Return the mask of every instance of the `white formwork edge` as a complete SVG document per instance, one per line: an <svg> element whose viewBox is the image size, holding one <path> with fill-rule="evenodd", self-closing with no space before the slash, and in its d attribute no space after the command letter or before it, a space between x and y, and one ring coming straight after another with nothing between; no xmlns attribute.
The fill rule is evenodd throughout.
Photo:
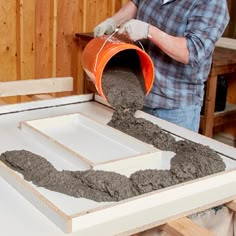
<svg viewBox="0 0 236 236"><path fill-rule="evenodd" d="M83 204L87 204L89 208L81 211L69 213L57 207L61 197L63 201L67 198L56 194L51 199L57 199L51 202L47 198L52 193L41 190L23 180L23 178L8 168L3 164L1 164L1 176L4 178L22 195L53 222L58 225L60 229L67 233L73 232L81 235L93 235L97 232L107 235L122 234L126 235L140 231L165 223L171 219L175 219L181 217L233 200L236 195L236 190L234 187L236 183L236 172L234 168L221 173L151 193L116 203L99 204L84 200ZM105 124L111 117L112 110L104 105L99 104L105 102L98 97L95 98L99 103L93 102L90 96L67 98L68 104L64 101L55 101L50 104L44 104L45 110L41 102L34 106L30 105L30 110L27 110L27 104L22 104L18 106L16 110L21 112L14 113L13 107L9 106L10 113L6 114L0 115L0 127L2 131L7 130L9 134L1 132L0 136L3 145L0 149L1 152L11 149L24 148L28 149L44 156L53 153L47 150L42 150L42 147L31 140L24 139L26 134L21 131L18 126L20 121L25 120L31 120L50 116L62 115L80 112L96 120ZM215 147L223 153L227 153L231 160L235 158L235 149L204 137L166 122L150 116L139 111L136 115L146 118L163 127L175 135L185 137L193 141L201 143L205 145L207 141L211 147ZM64 233L51 225L41 216L43 224L43 229L51 235L64 235ZM59 155L55 149L55 157L51 154L52 162L62 168L66 159L61 162L55 160ZM5 182L1 182L0 189L7 194L9 186ZM22 198L20 201L27 205L26 209L34 211ZM31 220L28 220L29 233L33 231L30 226ZM77 207L75 200L69 199L67 203L71 201ZM61 109L60 102L66 105ZM2 231L6 232L7 230L4 225ZM10 207L5 206L5 212ZM21 217L23 212L17 212ZM18 194L14 192L14 194L20 198ZM9 232L15 231L9 228ZM9 123L9 127L5 126Z"/></svg>

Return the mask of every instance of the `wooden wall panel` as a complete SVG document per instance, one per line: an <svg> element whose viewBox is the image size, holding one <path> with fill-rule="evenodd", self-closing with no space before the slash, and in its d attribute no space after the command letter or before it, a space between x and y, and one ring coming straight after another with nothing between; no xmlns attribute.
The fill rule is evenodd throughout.
<svg viewBox="0 0 236 236"><path fill-rule="evenodd" d="M87 32L88 32L92 31L96 24L100 23L102 21L111 16L114 11L114 1L108 0L88 0L84 3L85 10L84 8L85 20L85 27Z"/></svg>
<svg viewBox="0 0 236 236"><path fill-rule="evenodd" d="M78 46L73 34L77 32L87 32L92 31L97 24L114 14L127 0L7 0L0 0L0 21L1 25L0 30L1 35L0 46L0 81L32 79L61 76L73 76L75 80L75 93L83 93L83 88L81 57L80 52L78 52Z"/></svg>
<svg viewBox="0 0 236 236"><path fill-rule="evenodd" d="M0 1L0 33L1 37L0 42L0 81L7 81L16 80L17 78L17 53L16 30L16 2L14 1ZM15 99L11 99L11 101L15 102L17 100ZM4 100L7 101L9 100Z"/></svg>
<svg viewBox="0 0 236 236"><path fill-rule="evenodd" d="M78 28L79 3L79 1L75 0L58 0L57 17L57 55L56 59L57 63L56 70L56 74L59 76L67 76L71 73L73 74L74 70L73 65L73 59L74 53L77 48L74 38L75 33Z"/></svg>
<svg viewBox="0 0 236 236"><path fill-rule="evenodd" d="M73 66L77 68L77 71L76 80L74 80L74 86L76 93L83 93L84 89L84 82L83 78L84 72L81 63L81 57L82 51L80 46L79 45L79 41L75 41L77 42L77 53L75 61L76 61L76 64ZM78 24L78 28L77 32L86 32L86 18L84 13L86 8L86 3L85 1L81 1L81 2L79 5L79 9Z"/></svg>
<svg viewBox="0 0 236 236"><path fill-rule="evenodd" d="M22 80L35 78L35 1L29 0L20 0L20 51L21 75L20 79L22 79Z"/></svg>
<svg viewBox="0 0 236 236"><path fill-rule="evenodd" d="M1 35L0 46L0 80L15 80L52 77L61 76L74 76L74 92L79 94L83 92L83 71L81 63L81 51L78 50L78 43L74 38L75 32L91 32L96 25L107 18L113 15L123 5L130 0L7 0L0 0L0 31ZM235 12L235 0L228 0L229 6L231 7L230 12Z"/></svg>
<svg viewBox="0 0 236 236"><path fill-rule="evenodd" d="M1 38L0 43L0 81L4 81L15 80L16 78L16 55L17 51L16 34L16 2L14 1L0 1L0 26L1 24L0 31Z"/></svg>
<svg viewBox="0 0 236 236"><path fill-rule="evenodd" d="M53 5L54 1L42 0L36 0L35 24L38 27L35 27L35 44L37 45L35 49L35 77L38 78L42 78L51 77L53 76L52 69L52 64L54 60L52 59L53 55L53 49L52 51L53 43L53 31L52 33L53 26L51 26L53 23L53 19L51 22L52 17L54 14L53 9L54 11Z"/></svg>

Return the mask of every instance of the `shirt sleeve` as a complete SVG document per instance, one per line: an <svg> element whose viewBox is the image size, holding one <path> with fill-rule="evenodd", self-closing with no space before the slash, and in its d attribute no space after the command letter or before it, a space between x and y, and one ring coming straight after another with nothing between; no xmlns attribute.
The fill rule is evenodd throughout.
<svg viewBox="0 0 236 236"><path fill-rule="evenodd" d="M229 21L229 15L226 0L204 0L199 2L199 4L194 8L188 21L187 28L186 26L185 36L187 40L187 45L189 52L189 62L192 66L201 64L201 61L207 57L211 56L214 50L216 41L220 38L224 31Z"/></svg>

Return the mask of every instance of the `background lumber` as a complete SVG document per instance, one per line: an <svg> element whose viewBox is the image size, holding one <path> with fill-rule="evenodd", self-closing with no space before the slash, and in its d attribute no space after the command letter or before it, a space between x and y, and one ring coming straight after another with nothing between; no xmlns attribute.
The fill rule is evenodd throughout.
<svg viewBox="0 0 236 236"><path fill-rule="evenodd" d="M189 219L185 217L174 221L170 221L170 222L162 226L161 227L162 230L166 232L170 235L177 236L200 236L198 235L205 236L213 236L213 234L207 230L194 223Z"/></svg>

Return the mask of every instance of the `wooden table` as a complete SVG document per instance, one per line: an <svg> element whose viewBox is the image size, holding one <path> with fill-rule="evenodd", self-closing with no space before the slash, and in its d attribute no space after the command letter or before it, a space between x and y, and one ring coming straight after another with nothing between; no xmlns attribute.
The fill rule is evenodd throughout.
<svg viewBox="0 0 236 236"><path fill-rule="evenodd" d="M209 137L212 137L214 127L219 126L231 121L236 121L236 105L226 105L225 111L221 112L214 112L215 110L216 91L217 85L217 79L219 75L223 75L232 73L236 71L236 50L220 47L216 47L213 56L212 66L209 75L206 85L206 94L204 102L205 104L204 113L201 117L200 124L200 129L202 134ZM93 33L77 33L75 37L79 40L79 44L83 49L86 45L93 37ZM84 85L84 93L93 93L97 91L94 85L90 80L86 79L86 74L84 74L85 78Z"/></svg>
<svg viewBox="0 0 236 236"><path fill-rule="evenodd" d="M191 141L203 144L213 148L216 152L220 153L226 164L227 170L223 173L179 185L179 191L176 185L161 191L146 194L141 198L137 196L132 201L128 200L118 203L97 203L89 200L69 197L63 194L55 193L36 186L33 187L38 194L34 197L30 194L24 196L25 191L29 192L29 183L23 187L20 183L21 177L14 181L15 178L9 178L10 184L3 179L9 176L1 167L0 176L0 190L1 194L0 209L0 235L14 236L19 235L29 236L33 235L68 236L84 235L88 236L101 235L128 235L152 228L148 233L138 235L152 236L163 235L157 233L155 227L165 223L164 218L170 220L161 229L176 235L199 235L203 236L210 235L195 227L185 216L222 204L235 199L236 167L235 163L236 149L214 140L155 117L143 112L139 112L138 117L148 120L166 130L176 137L183 138L185 137ZM0 153L12 150L27 150L45 157L58 169L82 169L83 162L71 162L72 156L65 150L59 148L53 141L50 148L50 141L43 140L37 134L30 136L28 131L22 129L21 122L59 117L63 118L61 126L65 125L63 117L75 114L83 115L104 128L112 116L113 110L109 108L101 97L90 94L57 98L47 100L0 106ZM197 214L192 218L192 222L202 222L201 226L207 230L211 230L214 235L225 235L226 229L233 226L234 217L232 212L224 208L218 211L210 210L205 214ZM62 221L55 216L62 215L64 210L69 215L63 219L67 220L72 216L77 218L84 215L84 221L80 224L81 228L75 229L74 233L67 234L54 224L51 218L58 219L56 224L60 225ZM235 202L229 204L229 209L235 209ZM94 218L95 211L104 211ZM168 159L164 157L161 166L165 169L163 164ZM74 220L68 222L68 227L76 222ZM176 228L186 233L176 233ZM84 214L72 214L81 210ZM40 203L49 198L45 205ZM53 203L57 206L52 212ZM74 143L78 143L78 139L74 139ZM109 208L112 207L112 212L108 212ZM66 203L66 207L59 208ZM81 119L82 125L86 124ZM46 198L42 199L42 193ZM179 210L184 213L178 214ZM93 149L94 154L97 149ZM106 204L106 208L101 207ZM75 124L81 121L77 120Z"/></svg>
<svg viewBox="0 0 236 236"><path fill-rule="evenodd" d="M204 114L201 118L200 125L200 129L202 130L202 134L211 138L213 134L213 128L224 124L231 121L236 121L236 105L226 105L226 109L222 112L214 112L215 108L216 93L217 85L217 79L219 75L225 75L230 74L236 72L236 50L220 47L216 47L213 56L212 66L209 75L206 85L206 89L205 104ZM236 79L236 75L234 78Z"/></svg>

